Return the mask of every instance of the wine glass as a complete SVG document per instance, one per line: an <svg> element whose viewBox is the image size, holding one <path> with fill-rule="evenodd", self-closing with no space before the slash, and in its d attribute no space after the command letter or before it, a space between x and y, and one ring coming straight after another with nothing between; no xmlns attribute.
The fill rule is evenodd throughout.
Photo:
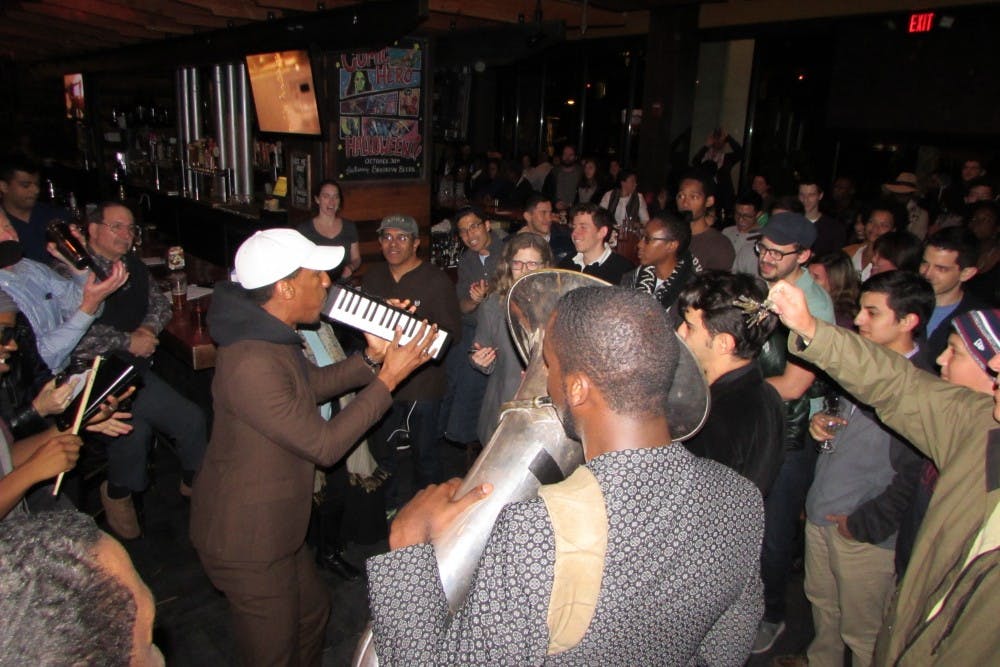
<svg viewBox="0 0 1000 667"><path fill-rule="evenodd" d="M818 450L822 453L832 453L835 448L834 441L837 433L842 430L845 425L839 418L841 415L841 403L839 394L832 392L824 396L822 413L829 417L824 420L823 427L832 437L818 443Z"/></svg>

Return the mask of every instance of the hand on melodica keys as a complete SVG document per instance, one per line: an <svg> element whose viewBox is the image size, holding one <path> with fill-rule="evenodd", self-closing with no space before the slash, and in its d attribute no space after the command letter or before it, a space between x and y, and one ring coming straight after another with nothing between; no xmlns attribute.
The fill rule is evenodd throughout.
<svg viewBox="0 0 1000 667"><path fill-rule="evenodd" d="M429 324L425 319L421 324L418 332L404 345L400 345L400 339L402 335L402 329L397 327L393 340L385 345L381 368L377 376L387 387L390 391L394 391L397 386L417 368L431 359L429 348L437 334L438 326ZM371 334L366 334L366 338L370 338Z"/></svg>

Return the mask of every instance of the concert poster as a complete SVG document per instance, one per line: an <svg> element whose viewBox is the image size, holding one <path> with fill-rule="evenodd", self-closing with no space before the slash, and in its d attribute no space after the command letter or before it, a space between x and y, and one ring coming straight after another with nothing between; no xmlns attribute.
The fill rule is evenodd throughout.
<svg viewBox="0 0 1000 667"><path fill-rule="evenodd" d="M338 172L340 180L372 180L422 178L424 132L423 95L424 52L421 41L402 39L390 46L376 51L350 52L342 54L336 64L338 80Z"/></svg>

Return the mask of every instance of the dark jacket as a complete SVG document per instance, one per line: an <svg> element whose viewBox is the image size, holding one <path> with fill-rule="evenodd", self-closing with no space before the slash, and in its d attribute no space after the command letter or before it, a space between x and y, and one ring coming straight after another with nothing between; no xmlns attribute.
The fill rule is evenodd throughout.
<svg viewBox="0 0 1000 667"><path fill-rule="evenodd" d="M613 285L618 285L624 275L633 269L634 265L622 255L612 252L603 263L595 263L582 267L574 261L574 256L569 256L558 263L557 268L579 271L585 274L594 276Z"/></svg>
<svg viewBox="0 0 1000 667"><path fill-rule="evenodd" d="M785 451L791 451L802 450L808 438L810 398L814 393L811 388L800 398L784 402L785 410ZM758 362L765 378L783 375L787 362L787 340L789 333L785 327L779 324L766 343L758 358Z"/></svg>
<svg viewBox="0 0 1000 667"><path fill-rule="evenodd" d="M428 262L424 262L407 273L398 282L394 279L387 263L371 264L362 281L362 287L366 292L384 298L408 299L416 306L415 317L421 320L425 319L454 335L451 345L460 344L462 333L462 326L455 286L444 272ZM438 400L444 396L446 380L443 361L431 361L412 374L399 386L395 395L396 399L405 401L428 400Z"/></svg>
<svg viewBox="0 0 1000 667"><path fill-rule="evenodd" d="M756 361L719 377L711 386L711 406L708 418L703 428L683 444L694 454L717 461L731 468L753 482L765 497L779 470L784 456L785 411L783 403L776 389L765 381Z"/></svg>
<svg viewBox="0 0 1000 667"><path fill-rule="evenodd" d="M0 376L0 415L8 424L16 440L39 432L49 427L49 423L35 411L32 402L42 388L52 378L52 373L39 354L33 329L25 316L17 312L15 324L14 339L17 343L19 349L8 358L9 370Z"/></svg>
<svg viewBox="0 0 1000 667"><path fill-rule="evenodd" d="M301 339L294 330L251 301L241 287L229 282L217 284L207 321L219 347L212 386L215 417L211 440L195 484L191 507L191 540L201 554L215 559L248 562L269 562L292 555L304 542L310 513L315 465L328 466L342 458L391 405L390 392L358 355L321 369L304 358ZM317 405L349 390L368 384L355 399L327 422L320 415Z"/></svg>
<svg viewBox="0 0 1000 667"><path fill-rule="evenodd" d="M942 321L933 332L926 332L930 335L924 348L928 359L934 364L934 368L937 369L936 360L947 346L948 337L954 330L950 323L956 317L970 311L990 308L989 304L983 301L976 295L969 291L965 291L962 298L955 309L946 317Z"/></svg>

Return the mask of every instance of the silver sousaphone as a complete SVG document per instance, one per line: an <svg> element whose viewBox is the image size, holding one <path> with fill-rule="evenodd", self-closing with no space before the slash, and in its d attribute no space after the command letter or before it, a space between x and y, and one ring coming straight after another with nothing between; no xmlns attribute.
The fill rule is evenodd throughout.
<svg viewBox="0 0 1000 667"><path fill-rule="evenodd" d="M500 510L507 504L536 497L539 486L562 481L584 462L582 444L567 437L547 394L547 370L541 355L545 327L560 297L578 287L609 284L596 278L574 271L548 269L527 274L514 283L507 296L507 320L515 346L527 368L514 398L502 406L497 428L464 480L458 496L485 482L493 484L493 491L487 498L471 507L456 519L447 532L433 543L443 589L453 612L460 608ZM699 430L707 417L709 406L709 390L701 369L683 341L679 339L680 360L668 400L668 418L672 437L678 442L689 438ZM360 639L352 665L370 667L378 665L370 623ZM643 350L634 350L638 359L642 357Z"/></svg>

